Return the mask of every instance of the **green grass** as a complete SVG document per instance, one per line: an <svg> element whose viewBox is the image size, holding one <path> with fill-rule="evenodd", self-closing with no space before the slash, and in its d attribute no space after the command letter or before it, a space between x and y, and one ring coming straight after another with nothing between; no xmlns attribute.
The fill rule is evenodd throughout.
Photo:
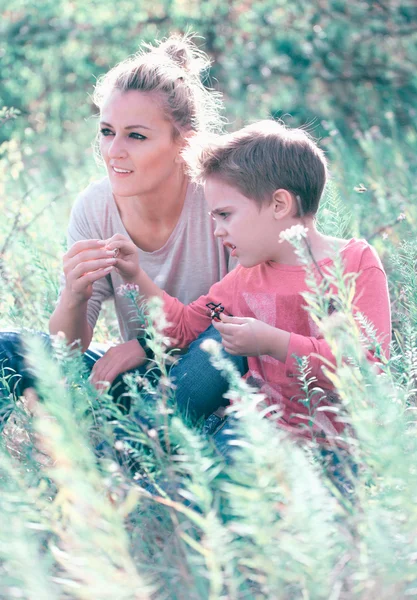
<svg viewBox="0 0 417 600"><path fill-rule="evenodd" d="M356 134L353 142L334 132L324 141L331 161L332 180L319 213L319 228L334 235L366 237L377 249L388 273L393 313L393 345L391 358L379 375L361 357L358 326L349 318L337 324L326 323L325 335L334 348L338 365L333 381L342 400L343 416L351 423L356 435L347 441L359 468L351 498L341 496L316 446L297 447L256 411L257 399L212 349L212 360L228 372L231 388L243 398L234 412L234 426L243 441L232 466L226 464L199 430L187 427L175 414L164 382L155 390L153 406L146 406L151 427L131 423L106 396L97 396L82 370L79 356L56 340L53 360L31 341L42 400L32 415L18 402L0 453L0 597L34 599L234 599L395 599L417 596L417 512L416 424L417 372L417 208L415 186L417 145L414 133L399 130L388 115L385 134L371 129ZM68 213L75 194L93 177L99 176L91 160L83 170L57 169L41 157L25 156L17 143L2 149L0 209L1 326L45 330L57 294ZM101 321L95 338L101 341L116 339L114 316L110 307ZM136 445L115 440L115 424L125 426ZM131 378L132 404L143 409L143 399ZM341 343L346 354L347 347L356 367L342 362ZM94 447L105 441L108 452L96 457ZM142 466L136 472L126 465L134 458ZM309 374L300 364L300 381L307 381ZM139 483L152 483L147 492ZM349 316L347 300L342 309ZM162 346L159 361L165 361Z"/></svg>

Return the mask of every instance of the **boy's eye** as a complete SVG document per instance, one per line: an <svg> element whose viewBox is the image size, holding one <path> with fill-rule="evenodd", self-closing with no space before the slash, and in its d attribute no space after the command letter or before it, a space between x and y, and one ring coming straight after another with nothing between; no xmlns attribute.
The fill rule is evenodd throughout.
<svg viewBox="0 0 417 600"><path fill-rule="evenodd" d="M215 221L219 218L224 220L228 218L229 217L231 213L227 212L209 212L209 216Z"/></svg>

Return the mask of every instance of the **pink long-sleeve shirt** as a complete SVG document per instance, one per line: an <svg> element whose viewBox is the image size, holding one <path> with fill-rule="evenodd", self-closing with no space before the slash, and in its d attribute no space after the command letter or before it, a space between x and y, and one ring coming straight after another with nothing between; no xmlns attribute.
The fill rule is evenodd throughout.
<svg viewBox="0 0 417 600"><path fill-rule="evenodd" d="M315 385L330 393L333 386L322 370L323 362L320 356L334 364L334 359L329 346L306 310L301 293L307 290L304 267L300 266L291 266L270 262L247 268L239 266L210 288L208 293L187 306L164 292L164 306L168 320L172 324L166 332L180 348L186 346L208 327L211 321L206 304L210 302L223 304L226 313L239 317L252 317L291 333L286 362L282 362L267 355L248 357L248 371L244 378L266 395L268 404L279 406L279 425L298 435L310 437L313 433L318 438L336 436L344 428L334 411L317 411L312 420L309 415L311 409L301 399L300 384L297 378L298 372L297 363L294 357L308 356L312 374L316 379ZM361 312L373 324L383 351L388 356L391 333L390 306L386 275L379 258L373 248L364 240L350 239L341 251L345 273L357 273L354 309ZM319 406L334 405L334 396L326 392ZM329 257L318 263L323 272L333 263ZM368 352L368 359L374 360L373 352Z"/></svg>

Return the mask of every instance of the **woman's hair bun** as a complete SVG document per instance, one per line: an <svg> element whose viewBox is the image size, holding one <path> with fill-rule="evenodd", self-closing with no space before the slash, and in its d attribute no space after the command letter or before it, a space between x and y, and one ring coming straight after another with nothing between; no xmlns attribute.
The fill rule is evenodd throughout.
<svg viewBox="0 0 417 600"><path fill-rule="evenodd" d="M173 124L176 135L183 132L196 131L218 131L222 129L223 122L220 112L222 108L221 94L203 85L211 62L209 58L194 42L195 34L187 33L183 35L173 34L161 41L155 40L154 44L142 43L138 52L122 61L99 79L96 85L93 100L101 110L105 100L115 88L124 92L132 90L157 94L162 101L164 111Z"/></svg>
<svg viewBox="0 0 417 600"><path fill-rule="evenodd" d="M196 36L193 34L189 33L184 35L172 34L167 38L160 42L158 46L152 46L152 51L167 56L174 63L188 73L201 78L201 74L210 67L211 62L207 55L197 47L193 40Z"/></svg>

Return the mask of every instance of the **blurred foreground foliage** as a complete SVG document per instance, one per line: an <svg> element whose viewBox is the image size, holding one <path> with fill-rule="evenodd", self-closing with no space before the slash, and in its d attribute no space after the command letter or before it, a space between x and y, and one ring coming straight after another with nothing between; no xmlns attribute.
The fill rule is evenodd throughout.
<svg viewBox="0 0 417 600"><path fill-rule="evenodd" d="M333 235L366 237L376 247L388 272L393 314L393 356L379 377L359 361L355 326L328 327L328 339L358 359L358 369L340 367L334 381L356 434L352 452L360 468L352 501L339 495L315 447L302 450L281 436L253 410L257 402L231 373L231 386L246 397L237 416L237 428L245 441L234 469L222 463L203 434L188 427L167 409L167 382L155 391L155 406L144 407L135 381L131 381L133 402L149 413L153 428L134 426L103 397L99 399L87 382L78 357L56 340L54 363L35 346L43 403L32 414L19 402L0 456L0 598L67 598L278 599L387 600L417 596L415 417L417 394L417 200L416 196L417 152L415 101L417 81L417 8L414 2L322 0L318 2L191 0L96 2L45 0L37 4L16 0L0 10L0 108L0 145L0 326L45 330L58 292L60 267L70 207L76 194L91 180L101 175L94 162L91 144L95 134L95 110L89 98L96 77L137 48L140 40L151 41L174 31L195 30L214 62L208 84L223 92L229 128L272 115L283 118L289 126L306 126L329 154L332 178L318 216L320 229ZM140 446L141 472L134 474L118 460L125 449L115 440L114 423L123 423ZM95 337L103 342L118 338L111 314L101 321ZM101 443L110 450L97 459L93 451ZM137 484L146 480L147 492Z"/></svg>

